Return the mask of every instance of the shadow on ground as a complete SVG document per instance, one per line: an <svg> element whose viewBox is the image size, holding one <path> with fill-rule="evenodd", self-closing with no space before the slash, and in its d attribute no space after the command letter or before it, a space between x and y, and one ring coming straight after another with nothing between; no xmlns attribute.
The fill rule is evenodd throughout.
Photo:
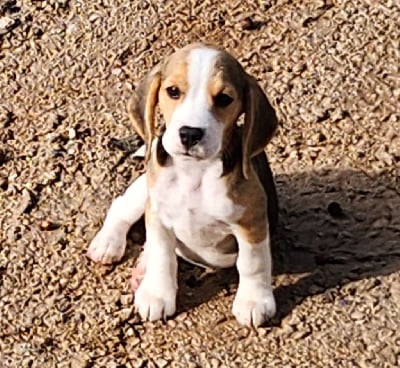
<svg viewBox="0 0 400 368"><path fill-rule="evenodd" d="M339 288L352 281L391 273L400 269L400 251L398 245L400 234L400 196L392 179L384 174L370 175L361 171L347 170L340 171L332 169L291 175L276 175L276 181L280 204L280 224L273 240L274 276L275 291L278 307L278 314L273 322L278 324L297 305L308 296L324 293L328 299L334 298ZM178 299L178 312L183 312L209 300L219 293L234 294L238 278L235 269L223 270L208 275L200 268L180 262L180 287ZM143 223L132 230L136 241L144 240L137 234L143 232Z"/></svg>
<svg viewBox="0 0 400 368"><path fill-rule="evenodd" d="M283 318L299 303L308 296L319 293L326 293L327 298L335 297L336 289L351 281L388 274L400 270L400 251L398 247L400 232L400 196L392 179L384 174L370 175L360 171L346 170L325 170L325 171L306 173L296 176L285 176L277 178L281 201L281 221L273 251L275 262L274 275L299 275L298 281L278 286L275 291L279 308L278 318Z"/></svg>

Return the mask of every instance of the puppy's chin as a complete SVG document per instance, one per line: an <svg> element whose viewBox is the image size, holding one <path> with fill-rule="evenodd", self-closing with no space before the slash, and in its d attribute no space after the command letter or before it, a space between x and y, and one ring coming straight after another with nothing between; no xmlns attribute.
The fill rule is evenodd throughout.
<svg viewBox="0 0 400 368"><path fill-rule="evenodd" d="M162 143L165 150L171 157L176 158L188 160L192 159L197 161L202 160L207 160L217 156L219 151L218 147L214 147L210 148L202 144L198 144L191 148L187 149L180 144L176 144L172 145L168 144L169 142L163 139Z"/></svg>
<svg viewBox="0 0 400 368"><path fill-rule="evenodd" d="M186 160L196 160L194 161L206 160L212 157L212 155L207 155L203 150L199 149L192 148L188 150L183 149L185 148L181 148L168 153L172 156L170 157Z"/></svg>
<svg viewBox="0 0 400 368"><path fill-rule="evenodd" d="M208 149L205 147L201 145L197 145L187 150L182 147L179 151L174 153L170 156L180 157L188 159L192 159L197 161L204 160L209 160L217 157L219 152L218 148L217 150Z"/></svg>

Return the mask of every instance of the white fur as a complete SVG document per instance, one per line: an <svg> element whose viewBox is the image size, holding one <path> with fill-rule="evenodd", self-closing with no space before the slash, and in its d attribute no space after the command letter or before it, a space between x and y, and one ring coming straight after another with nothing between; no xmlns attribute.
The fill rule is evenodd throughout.
<svg viewBox="0 0 400 368"><path fill-rule="evenodd" d="M146 273L135 295L135 305L142 318L146 320L155 320L164 318L175 313L175 304L177 285L177 272L176 249L179 253L179 242L185 244L190 250L209 264L214 266L227 265L227 257L232 266L236 259L236 255L223 255L218 252L217 246L226 236L232 232L229 224L238 220L243 212L243 208L234 204L227 196L226 188L221 178L222 168L222 160L198 161L194 166L192 159L181 158L173 158L174 164L164 168L160 173L155 184L150 190L151 212L147 224L147 240L145 248L146 256Z"/></svg>
<svg viewBox="0 0 400 368"><path fill-rule="evenodd" d="M205 134L202 140L196 145L190 148L189 153L191 156L202 159L206 159L214 156L220 151L223 131L223 124L217 120L210 110L210 104L208 90L208 85L215 61L218 54L217 50L206 48L192 50L188 57L188 89L181 104L177 107L172 116L167 129L163 137L163 145L166 151L171 155L181 154L185 153L185 148L182 146L179 135L179 129L183 126L188 126L196 128L201 128L205 130Z"/></svg>
<svg viewBox="0 0 400 368"><path fill-rule="evenodd" d="M271 284L271 267L270 240L268 230L266 239L256 244L250 244L246 239L242 237L239 226L233 230L239 246L239 251L236 265L239 273L239 284L232 311L239 323L250 326L258 327L268 318L273 316L276 310L276 306Z"/></svg>
<svg viewBox="0 0 400 368"><path fill-rule="evenodd" d="M126 236L132 224L139 220L144 213L148 194L146 176L145 174L139 177L131 184L123 195L116 198L113 202L108 212L102 228L91 242L87 254L90 258L96 262L100 262L105 264L119 261L123 257L126 246Z"/></svg>
<svg viewBox="0 0 400 368"><path fill-rule="evenodd" d="M228 198L225 183L221 177L222 171L222 161L218 159L199 161L194 164L191 158L174 158L174 164L165 168L161 171L156 183L149 193L151 202L158 214L163 225L168 229L172 229L177 239L209 265L216 267L225 267L234 265L237 257L230 254L221 254L216 246L231 233L230 224L238 220L243 215L243 208Z"/></svg>
<svg viewBox="0 0 400 368"><path fill-rule="evenodd" d="M156 210L152 208L149 214L146 222L147 230L147 238L145 247L146 257L145 272L144 277L135 293L135 306L142 319L152 321L165 318L174 314L176 309L177 277L177 261L175 252L176 244L176 239L173 233L162 224Z"/></svg>

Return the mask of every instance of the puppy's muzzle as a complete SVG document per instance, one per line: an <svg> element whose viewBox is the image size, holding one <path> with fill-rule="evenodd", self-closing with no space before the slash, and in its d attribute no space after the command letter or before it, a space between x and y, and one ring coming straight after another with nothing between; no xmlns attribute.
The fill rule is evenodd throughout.
<svg viewBox="0 0 400 368"><path fill-rule="evenodd" d="M187 126L184 126L179 129L179 133L180 139L182 144L187 150L199 143L202 138L203 138L204 134L204 129L191 127Z"/></svg>

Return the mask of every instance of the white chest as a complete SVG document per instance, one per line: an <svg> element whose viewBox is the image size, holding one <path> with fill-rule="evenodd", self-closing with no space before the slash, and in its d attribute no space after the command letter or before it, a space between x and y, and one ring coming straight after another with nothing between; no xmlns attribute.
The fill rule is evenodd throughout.
<svg viewBox="0 0 400 368"><path fill-rule="evenodd" d="M152 206L165 226L173 230L177 238L190 248L214 246L231 233L230 224L242 216L243 208L234 203L228 196L225 183L222 177L222 161L216 161L209 163L197 163L174 165L162 169L155 186L150 191L150 198Z"/></svg>

